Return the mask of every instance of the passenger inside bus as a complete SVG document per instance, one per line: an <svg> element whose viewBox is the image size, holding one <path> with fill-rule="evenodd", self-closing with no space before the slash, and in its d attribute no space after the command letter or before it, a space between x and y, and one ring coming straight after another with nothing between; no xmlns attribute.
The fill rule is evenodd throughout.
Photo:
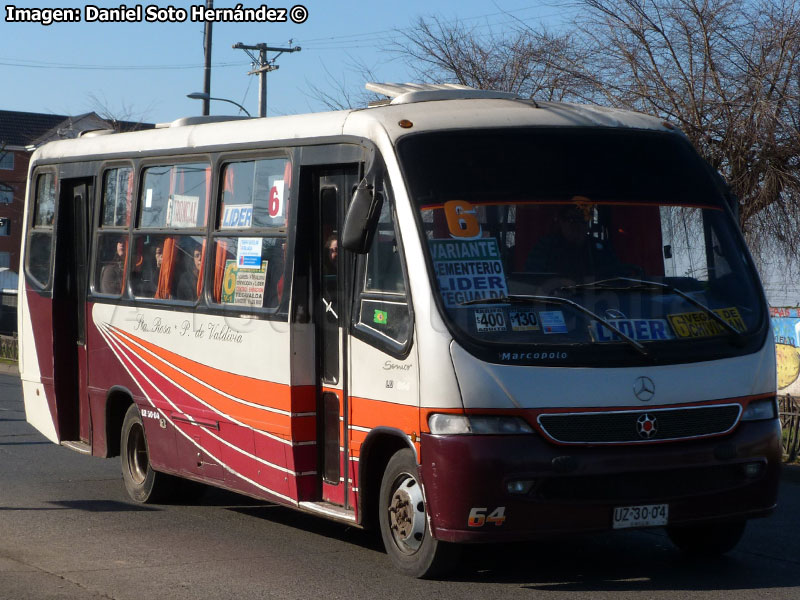
<svg viewBox="0 0 800 600"><path fill-rule="evenodd" d="M175 294L175 299L193 301L198 298L198 280L200 272L202 268L202 249L199 245L193 244L191 251L191 255L184 255L178 276Z"/></svg>
<svg viewBox="0 0 800 600"><path fill-rule="evenodd" d="M325 311L328 316L333 319L338 320L338 308L337 304L338 290L338 234L334 232L327 237L324 246L323 261L323 302L325 306Z"/></svg>
<svg viewBox="0 0 800 600"><path fill-rule="evenodd" d="M156 292L163 259L163 243L160 241L150 253L149 248L145 247L140 258L141 262L137 261L138 267L131 275L132 283L136 295L150 298L154 297Z"/></svg>
<svg viewBox="0 0 800 600"><path fill-rule="evenodd" d="M325 245L325 259L324 263L326 275L331 274L336 274L338 257L338 242L337 235L334 233L327 238Z"/></svg>
<svg viewBox="0 0 800 600"><path fill-rule="evenodd" d="M124 238L119 238L113 247L111 255L106 260L101 270L100 281L100 289L101 293L119 295L122 291L124 279L124 265L126 246Z"/></svg>

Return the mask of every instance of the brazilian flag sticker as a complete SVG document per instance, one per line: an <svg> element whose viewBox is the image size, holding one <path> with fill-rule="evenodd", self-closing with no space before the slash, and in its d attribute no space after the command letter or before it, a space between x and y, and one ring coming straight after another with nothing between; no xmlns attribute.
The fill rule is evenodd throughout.
<svg viewBox="0 0 800 600"><path fill-rule="evenodd" d="M373 322L381 325L386 324L388 319L388 315L386 311L375 309L373 317Z"/></svg>

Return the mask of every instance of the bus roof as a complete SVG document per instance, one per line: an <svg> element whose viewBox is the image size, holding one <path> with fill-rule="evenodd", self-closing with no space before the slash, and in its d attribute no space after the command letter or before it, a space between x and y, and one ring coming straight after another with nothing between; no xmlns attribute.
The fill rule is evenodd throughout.
<svg viewBox="0 0 800 600"><path fill-rule="evenodd" d="M462 86L449 86L438 91L429 89L410 91L394 90L394 101L364 108L329 112L184 125L177 121L171 126L142 131L52 142L38 149L31 162L46 162L89 157L100 158L144 153L181 153L194 150L221 150L252 146L261 142L275 143L322 142L327 138L346 136L361 137L375 140L384 135L393 143L404 135L427 131L479 128L524 127L599 127L645 129L668 131L675 128L659 119L639 113L590 105L534 101L517 98L508 93L476 90ZM397 84L372 84L372 88Z"/></svg>

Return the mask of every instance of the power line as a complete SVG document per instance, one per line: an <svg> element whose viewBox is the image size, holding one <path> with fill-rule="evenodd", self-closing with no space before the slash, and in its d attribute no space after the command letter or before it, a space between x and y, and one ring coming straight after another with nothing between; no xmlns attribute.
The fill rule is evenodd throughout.
<svg viewBox="0 0 800 600"><path fill-rule="evenodd" d="M0 56L0 65L14 67L48 69L91 70L168 70L201 69L205 68L205 64L163 65L102 65L80 64L58 63L45 63L42 61L29 61L18 59L8 59ZM215 63L213 67L225 68L226 67L243 67L249 63L243 62L227 62L225 63Z"/></svg>
<svg viewBox="0 0 800 600"><path fill-rule="evenodd" d="M302 51L300 46L291 46L291 39L290 42L290 47L273 47L269 46L265 43L261 43L254 45L247 45L239 42L231 46L235 49L241 49L251 57L253 69L247 74L259 76L259 117L266 117L267 93L267 74L271 71L278 69L279 67L276 63L277 58L284 53L292 53ZM268 51L277 52L277 55L270 59L266 56ZM254 51L258 51L258 55L253 54Z"/></svg>
<svg viewBox="0 0 800 600"><path fill-rule="evenodd" d="M375 47L373 42L387 43L401 38L405 32L413 31L414 27L405 27L358 33L302 39L306 51L330 51L350 49L367 49ZM120 65L60 63L4 57L0 57L0 66L24 68L79 70L145 70L156 71L183 70L205 68L202 64L150 65ZM539 14L526 18L514 18L478 25L478 29L498 27L512 23L546 19L556 16L563 16L571 11L560 11L543 15ZM502 15L525 12L539 7L535 5L504 11L499 11L471 17L442 21L444 25L453 23L474 21ZM211 65L215 68L241 67L247 64L243 62L222 62ZM313 44L319 42L318 46Z"/></svg>

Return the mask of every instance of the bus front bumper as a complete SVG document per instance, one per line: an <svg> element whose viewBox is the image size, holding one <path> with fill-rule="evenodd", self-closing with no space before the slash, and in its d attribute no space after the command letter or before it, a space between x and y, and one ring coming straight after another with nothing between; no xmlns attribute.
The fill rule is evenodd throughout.
<svg viewBox="0 0 800 600"><path fill-rule="evenodd" d="M765 516L775 508L781 461L780 427L777 419L768 421L742 422L732 434L701 440L642 445L608 446L557 446L536 435L492 436L445 436L423 435L421 442L422 465L421 470L433 537L446 542L491 542L533 539L559 534L610 530L614 508L661 504L668 504L668 524L684 524ZM530 490L520 494L509 490L527 486L530 481Z"/></svg>

